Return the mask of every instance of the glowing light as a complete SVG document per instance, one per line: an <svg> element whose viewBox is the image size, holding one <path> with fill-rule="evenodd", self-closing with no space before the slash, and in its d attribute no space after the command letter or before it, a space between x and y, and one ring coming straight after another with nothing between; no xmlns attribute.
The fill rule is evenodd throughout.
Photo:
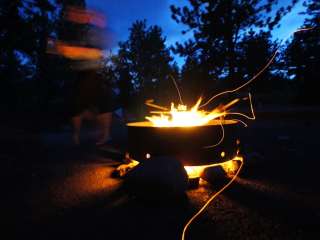
<svg viewBox="0 0 320 240"><path fill-rule="evenodd" d="M151 157L152 156L148 153L145 155L146 159L150 159Z"/></svg>
<svg viewBox="0 0 320 240"><path fill-rule="evenodd" d="M220 154L222 158L225 157L225 152L221 152L221 154Z"/></svg>

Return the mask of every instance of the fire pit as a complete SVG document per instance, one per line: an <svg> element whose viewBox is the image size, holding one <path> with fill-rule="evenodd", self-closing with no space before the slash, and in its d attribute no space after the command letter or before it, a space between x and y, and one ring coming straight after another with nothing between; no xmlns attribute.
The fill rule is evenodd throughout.
<svg viewBox="0 0 320 240"><path fill-rule="evenodd" d="M136 122L127 124L128 128L128 136L129 142L128 151L131 158L140 162L147 160L151 157L166 156L171 156L177 159L185 166L205 165L215 163L224 162L233 158L239 153L240 145L239 137L240 133L240 125L237 121L231 120L211 120L208 124L200 126L184 127L156 127L150 122Z"/></svg>
<svg viewBox="0 0 320 240"><path fill-rule="evenodd" d="M185 105L181 103L176 106L173 102L170 108L160 106L153 103L153 101L147 101L146 104L150 107L156 108L158 111L150 111L152 115L144 117L149 121L128 123L128 153L126 158L129 164L119 167L120 175L125 175L128 169L130 170L137 166L148 162L148 165L157 160L157 164L153 167L159 171L163 168L169 169L171 162L178 161L188 176L190 182L194 180L198 181L206 168L217 167L226 173L232 172L237 164L232 164L239 158L240 148L240 139L239 141L241 123L247 125L239 119L227 119L226 116L241 116L250 119L255 119L251 99L250 93L248 98L243 98L243 100L249 100L253 116L252 118L244 114L230 111L230 107L242 100L239 97L226 104L221 105L210 111L206 111L201 109L201 98L197 102L193 107L189 108ZM172 160L161 163L160 159Z"/></svg>
<svg viewBox="0 0 320 240"><path fill-rule="evenodd" d="M141 163L143 165L147 163L162 172L161 168L169 168L175 165L175 161L180 162L188 176L188 183L189 187L194 188L198 186L200 178L203 176L204 170L210 167L216 167L219 174L227 175L237 170L238 166L233 160L239 155L240 149L240 141L239 139L241 126L236 120L230 120L217 119L209 121L206 125L194 126L157 127L151 122L135 122L127 124L128 130L128 156L130 160L135 160L135 164ZM165 159L166 162L161 163L161 159ZM163 176L167 181L168 176ZM180 175L177 171L174 175ZM169 158L172 163L168 162Z"/></svg>

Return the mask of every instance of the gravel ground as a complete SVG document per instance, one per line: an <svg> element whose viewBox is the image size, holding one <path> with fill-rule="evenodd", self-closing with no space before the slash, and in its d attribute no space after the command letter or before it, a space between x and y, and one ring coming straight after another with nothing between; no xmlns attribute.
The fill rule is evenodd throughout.
<svg viewBox="0 0 320 240"><path fill-rule="evenodd" d="M119 162L112 159L86 143L79 148L73 148L68 141L70 135L68 131L40 134L32 134L3 128L0 142L3 147L0 156L3 168L3 181L4 215L12 236L1 239L27 238L34 239L179 239L185 222L192 216L222 184L216 183L203 183L198 189L188 190L183 198L166 200L164 196L159 196L151 201L139 198L124 188L122 179L112 178L111 174ZM266 121L260 120L252 123L241 140L244 144L245 152L245 164L242 172L233 185L217 198L191 226L187 232L187 239L320 239L320 190L318 186L319 166L319 142L320 126L316 120L288 120Z"/></svg>

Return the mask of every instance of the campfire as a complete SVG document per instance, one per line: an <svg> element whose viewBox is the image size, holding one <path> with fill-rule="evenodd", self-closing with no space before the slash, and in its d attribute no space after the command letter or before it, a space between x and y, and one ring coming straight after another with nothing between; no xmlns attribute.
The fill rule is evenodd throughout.
<svg viewBox="0 0 320 240"><path fill-rule="evenodd" d="M126 157L127 164L120 166L118 170L123 177L128 171L133 169L140 163L146 161L152 161L153 158L161 156L169 156L181 162L188 176L190 182L195 180L198 182L206 169L220 166L225 172L227 176L231 177L236 173L239 166L238 161L243 158L240 155L240 132L243 124L246 125L243 121L234 117L235 115L242 116L249 119L254 119L254 114L252 105L251 94L248 98L237 98L223 105L220 105L211 111L200 110L202 99L200 98L195 105L189 108L188 106L181 103L176 105L172 103L170 108L165 107L154 104L153 101L147 101L146 105L156 109L156 111L151 111L149 116L145 116L148 121L127 123L129 140L128 153ZM243 100L249 101L253 117L250 117L244 114L231 111L232 106ZM228 115L233 117L228 119Z"/></svg>

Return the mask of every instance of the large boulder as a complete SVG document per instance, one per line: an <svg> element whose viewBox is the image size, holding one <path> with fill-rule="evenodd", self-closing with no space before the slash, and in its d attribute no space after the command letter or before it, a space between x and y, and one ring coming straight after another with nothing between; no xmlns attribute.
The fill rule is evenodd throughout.
<svg viewBox="0 0 320 240"><path fill-rule="evenodd" d="M126 179L125 184L133 194L137 195L137 196L149 199L156 199L160 197L168 199L173 198L184 196L188 186L188 177L186 172L184 168L181 163L177 160L171 157L157 157L155 158L151 158L140 163L135 169L128 173Z"/></svg>

